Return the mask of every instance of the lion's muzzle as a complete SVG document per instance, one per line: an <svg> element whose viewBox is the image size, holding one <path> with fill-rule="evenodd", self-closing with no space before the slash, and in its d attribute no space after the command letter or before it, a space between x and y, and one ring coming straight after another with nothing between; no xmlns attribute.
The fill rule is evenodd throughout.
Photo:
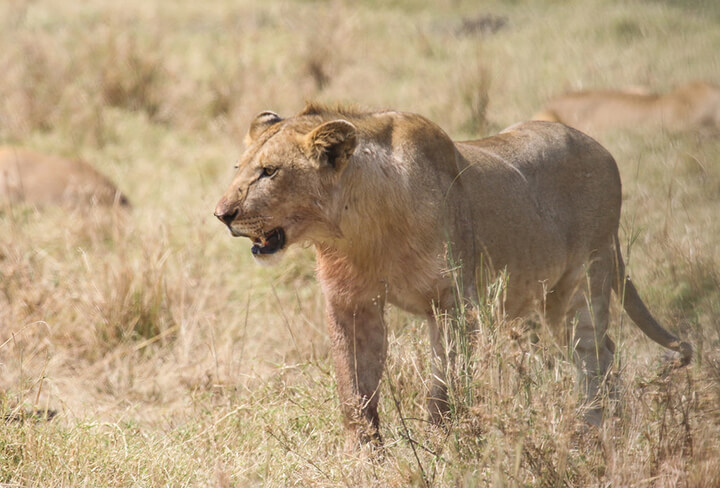
<svg viewBox="0 0 720 488"><path fill-rule="evenodd" d="M239 211L236 209L223 209L219 204L215 211L214 215L222 222L229 227L237 216Z"/></svg>
<svg viewBox="0 0 720 488"><path fill-rule="evenodd" d="M284 248L286 243L286 238L284 229L280 227L276 227L269 231L265 231L265 219L259 216L251 217L244 217L240 215L240 211L237 206L226 205L225 200L221 200L215 210L214 215L227 226L233 236L238 237L247 237L251 239L253 243L251 251L256 256L273 254Z"/></svg>

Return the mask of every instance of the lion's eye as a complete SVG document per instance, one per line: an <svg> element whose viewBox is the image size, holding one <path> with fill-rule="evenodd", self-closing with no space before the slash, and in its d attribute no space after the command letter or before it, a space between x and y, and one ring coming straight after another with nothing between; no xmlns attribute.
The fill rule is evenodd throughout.
<svg viewBox="0 0 720 488"><path fill-rule="evenodd" d="M275 167L267 166L269 167L263 167L262 170L262 177L271 177L275 175L277 173L278 169Z"/></svg>

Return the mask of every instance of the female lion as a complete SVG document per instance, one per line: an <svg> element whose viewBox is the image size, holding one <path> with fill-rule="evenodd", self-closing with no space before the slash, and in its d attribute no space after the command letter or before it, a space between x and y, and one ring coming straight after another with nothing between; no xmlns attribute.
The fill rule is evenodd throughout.
<svg viewBox="0 0 720 488"><path fill-rule="evenodd" d="M236 176L216 206L215 214L234 235L251 238L254 258L264 263L297 242L312 242L316 251L319 277L326 299L327 319L345 423L351 443L378 440L378 387L386 358L387 338L383 312L386 302L428 318L435 368L429 408L432 419L439 422L448 411L442 361L445 357L441 317L454 312L458 287L469 301L479 296L475 278L502 271L509 277L503 311L512 318L542 311L545 320L573 345L588 401L593 401L612 362L614 344L606 332L611 290L618 294L632 320L653 340L680 353L683 365L690 361L693 348L661 327L650 314L625 274L617 238L621 204L621 184L614 158L592 138L561 124L545 122L520 123L490 138L455 143L439 127L419 115L389 111L364 113L311 105L296 116L284 119L271 112L263 112L252 122L247 139L248 146L239 163ZM448 270L462 266L461 287ZM588 419L598 423L602 412L595 408Z"/></svg>

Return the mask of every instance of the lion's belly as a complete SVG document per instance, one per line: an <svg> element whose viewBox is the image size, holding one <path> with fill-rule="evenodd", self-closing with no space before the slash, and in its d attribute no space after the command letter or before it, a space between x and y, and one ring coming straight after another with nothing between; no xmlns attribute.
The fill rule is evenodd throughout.
<svg viewBox="0 0 720 488"><path fill-rule="evenodd" d="M503 310L508 317L513 318L526 316L542 308L547 295L565 272L565 268L559 265L542 268L527 269L523 272L515 272L509 271L506 276L504 285L506 289Z"/></svg>
<svg viewBox="0 0 720 488"><path fill-rule="evenodd" d="M542 304L546 295L563 274L564 268L558 262L558 265L541 269L524 268L523 272L513 272L511 267L507 273L495 273L488 277L495 282L478 283L474 280L461 284L459 279L452 279L447 276L438 279L433 287L416 287L404 280L400 283L390 283L387 289L387 302L413 314L424 316L431 315L435 309L453 309L462 299L476 304L481 293L487 295L489 290L495 286L505 286L505 292L501 294L503 311L509 317L523 317L535 312ZM466 268L462 272L473 274Z"/></svg>
<svg viewBox="0 0 720 488"><path fill-rule="evenodd" d="M387 275L385 283L386 299L391 304L416 315L431 315L435 308L452 309L463 299L476 303L481 294L488 294L488 289L501 281L505 288L503 305L505 313L511 317L525 316L533 312L541 304L546 294L567 270L568 257L561 246L555 246L555 252L533 253L533 248L518 242L517 246L522 248L515 249L511 243L505 242L505 246L493 252L494 246L485 246L485 252L472 259L465 259L463 264L446 262L425 269L418 267L403 273ZM490 262L494 263L492 270L487 266Z"/></svg>

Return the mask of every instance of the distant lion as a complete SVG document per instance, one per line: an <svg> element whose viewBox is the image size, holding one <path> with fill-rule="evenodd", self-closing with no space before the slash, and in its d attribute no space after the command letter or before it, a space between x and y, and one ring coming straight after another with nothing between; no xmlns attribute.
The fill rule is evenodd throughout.
<svg viewBox="0 0 720 488"><path fill-rule="evenodd" d="M610 129L661 128L673 131L700 130L720 131L720 87L704 81L694 81L680 86L666 94L640 93L636 91L603 90L574 92L556 97L547 102L542 110L534 115L533 119L560 122L588 133Z"/></svg>
<svg viewBox="0 0 720 488"><path fill-rule="evenodd" d="M23 203L42 207L48 205L91 205L110 206L116 203L122 206L129 206L129 201L110 180L84 161L43 154L19 147L0 147L0 206Z"/></svg>
<svg viewBox="0 0 720 488"><path fill-rule="evenodd" d="M387 302L428 319L434 367L429 407L432 421L441 422L448 410L443 361L445 316L457 315L458 300L475 301L486 290L479 280L493 279L502 271L508 276L504 311L509 318L541 313L560 338L573 346L587 399L593 401L612 363L614 345L607 333L611 290L616 292L632 320L654 341L681 354L680 363L690 362L693 348L660 326L647 310L632 282L627 280L618 238L621 204L621 183L614 158L592 138L562 124L529 121L509 128L495 136L475 141L453 142L442 129L420 115L390 111L365 113L310 105L298 115L285 119L272 112L261 113L250 125L247 149L238 163L236 176L216 206L215 214L235 235L251 239L253 256L263 263L283 253L290 245L307 242L315 246L319 279L325 295L328 325L342 409L350 444L379 440L378 387L384 367L388 345L384 309ZM598 423L603 412L595 408L587 420Z"/></svg>

